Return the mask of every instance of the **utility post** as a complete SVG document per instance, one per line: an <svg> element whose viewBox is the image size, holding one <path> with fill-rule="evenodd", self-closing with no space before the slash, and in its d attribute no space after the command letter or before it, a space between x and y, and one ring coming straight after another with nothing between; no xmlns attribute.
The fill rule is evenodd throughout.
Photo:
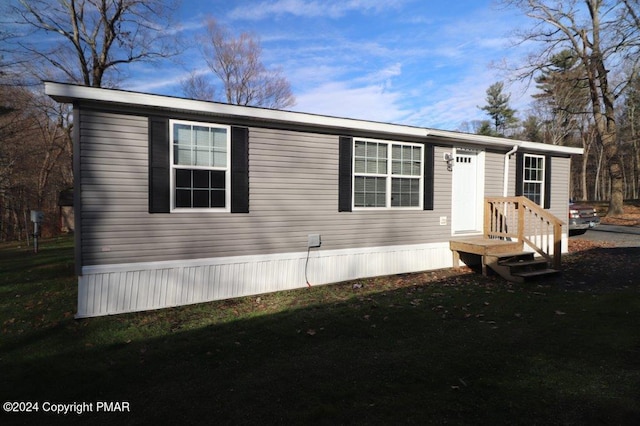
<svg viewBox="0 0 640 426"><path fill-rule="evenodd" d="M44 217L44 213L41 211L31 210L31 220L34 225L34 231L33 235L34 241L34 253L38 253L38 237L40 233L40 227L43 221Z"/></svg>

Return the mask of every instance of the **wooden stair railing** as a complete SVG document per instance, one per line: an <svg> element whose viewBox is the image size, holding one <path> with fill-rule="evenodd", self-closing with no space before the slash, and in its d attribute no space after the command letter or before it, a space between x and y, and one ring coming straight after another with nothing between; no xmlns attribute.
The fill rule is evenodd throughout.
<svg viewBox="0 0 640 426"><path fill-rule="evenodd" d="M516 197L485 197L484 232L485 238L507 240L515 239L528 245L536 252L547 260L556 269L560 270L561 262L562 221L524 196Z"/></svg>

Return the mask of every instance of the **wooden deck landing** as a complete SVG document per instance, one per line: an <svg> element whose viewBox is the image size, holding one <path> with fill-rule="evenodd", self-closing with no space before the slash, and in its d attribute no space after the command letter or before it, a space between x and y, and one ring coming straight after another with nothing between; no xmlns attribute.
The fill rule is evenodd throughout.
<svg viewBox="0 0 640 426"><path fill-rule="evenodd" d="M490 269L509 281L522 282L530 277L540 277L561 272L562 230L563 222L524 196L515 197L485 197L485 204L483 234L479 235L453 237L450 241L450 248L453 254L453 267L459 267L461 259L467 266L474 268L481 266L484 276ZM522 250L526 243L527 251Z"/></svg>
<svg viewBox="0 0 640 426"><path fill-rule="evenodd" d="M466 254L470 254L479 256L479 264L481 265L483 275L487 275L487 256L499 254L518 253L522 252L523 246L522 242L497 239L491 239L480 236L476 237L461 237L450 240L450 248L453 253L453 267L456 268L460 266L460 258ZM469 264L466 258L465 263Z"/></svg>
<svg viewBox="0 0 640 426"><path fill-rule="evenodd" d="M510 241L498 239L490 239L480 236L476 237L461 237L450 240L450 249L455 252L458 251L482 255L515 252L522 250L523 244L517 241Z"/></svg>

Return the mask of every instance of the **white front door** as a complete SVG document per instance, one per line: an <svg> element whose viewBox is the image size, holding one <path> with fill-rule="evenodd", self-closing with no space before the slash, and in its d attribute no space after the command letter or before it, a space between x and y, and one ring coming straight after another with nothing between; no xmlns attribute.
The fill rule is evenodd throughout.
<svg viewBox="0 0 640 426"><path fill-rule="evenodd" d="M456 148L454 151L452 197L452 230L454 234L473 233L481 232L483 223L482 216L483 212L482 203L484 196L484 153L480 151L467 149Z"/></svg>

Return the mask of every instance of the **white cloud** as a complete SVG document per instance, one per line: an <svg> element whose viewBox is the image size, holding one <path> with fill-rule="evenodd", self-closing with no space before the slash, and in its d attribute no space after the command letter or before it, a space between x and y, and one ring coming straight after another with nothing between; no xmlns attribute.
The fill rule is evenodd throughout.
<svg viewBox="0 0 640 426"><path fill-rule="evenodd" d="M375 121L390 122L399 122L408 114L398 105L402 95L398 93L387 91L382 84L359 87L351 87L345 82L330 82L312 89L298 95L295 110L303 112L312 112L317 114Z"/></svg>
<svg viewBox="0 0 640 426"><path fill-rule="evenodd" d="M390 85L392 77L399 77L402 73L402 65L399 63L393 63L381 69L365 75L361 78L354 80L356 81L360 81L372 83L378 82L382 82L386 85Z"/></svg>
<svg viewBox="0 0 640 426"><path fill-rule="evenodd" d="M425 97L424 105L419 108L407 119L409 124L441 129L452 130L460 129L462 123L488 119L487 114L478 107L486 104L486 91L489 86L497 81L504 80L495 71L489 68L482 69L476 69L469 73L458 81L442 86L435 86ZM531 88L527 89L522 82L507 83L504 89L505 93L511 93L510 106L516 109L520 118L524 118L530 99Z"/></svg>
<svg viewBox="0 0 640 426"><path fill-rule="evenodd" d="M279 0L272 2L264 1L249 8L245 6L236 8L229 13L230 19L262 20L268 18L289 15L300 17L313 18L325 17L335 19L339 18L352 11L372 12L378 12L382 10L396 7L403 2L399 0L393 1L377 2L373 2L366 0L351 0L343 1L339 0L329 1Z"/></svg>
<svg viewBox="0 0 640 426"><path fill-rule="evenodd" d="M159 73L159 69L152 66L137 70L137 79L131 80L129 85L125 89L147 93L166 94L179 97L182 96L180 87L181 81L190 76L190 72L177 67L164 67ZM200 69L194 71L199 74L207 71L206 70Z"/></svg>
<svg viewBox="0 0 640 426"><path fill-rule="evenodd" d="M507 41L503 36L516 20L505 19L506 13L481 6L466 13L434 13L433 8L415 0L412 6L397 13L388 11L409 1L376 2L365 0L258 0L249 7L231 6L229 13L218 14L226 25L235 20L236 31L253 30L262 37L265 65L280 67L291 83L297 102L294 110L325 115L448 129L458 129L462 122L487 118L477 107L485 102L486 90L493 82L507 80L496 70L488 67L489 63L511 60L517 49L506 49ZM183 69L156 69L138 74L135 89L170 94L180 94L179 83L186 75ZM524 114L529 99L518 86L507 87L512 94L512 106ZM203 61L194 53L187 62L192 66ZM193 17L185 30L198 27ZM380 25L371 26L384 18Z"/></svg>

